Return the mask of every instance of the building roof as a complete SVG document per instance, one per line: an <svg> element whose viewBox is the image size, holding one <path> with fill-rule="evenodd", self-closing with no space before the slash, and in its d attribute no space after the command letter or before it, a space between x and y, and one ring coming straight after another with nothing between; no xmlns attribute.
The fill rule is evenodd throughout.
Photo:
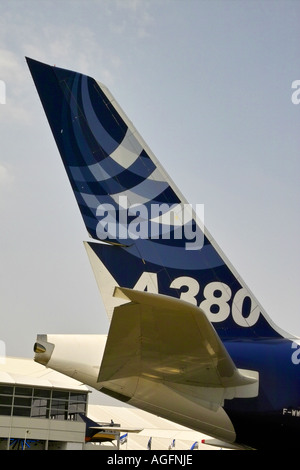
<svg viewBox="0 0 300 470"><path fill-rule="evenodd" d="M9 357L1 358L0 367L0 383L19 385L26 385L34 387L61 388L77 391L80 390L85 392L89 392L88 387L80 382L48 368L40 364L36 363L33 359Z"/></svg>
<svg viewBox="0 0 300 470"><path fill-rule="evenodd" d="M175 438L175 446L174 450L186 450L190 449L194 442L199 441L199 449L212 448L201 443L201 440L209 436L205 435L149 413L130 406L111 406L95 404L89 404L88 409L88 416L93 420L97 422L109 422L112 420L124 427L135 427L143 430L137 434L133 433L129 433L127 443L120 448L129 450L136 449L147 449L147 445L150 437L152 438L152 450L160 449L168 449ZM8 384L26 386L65 389L77 391L82 391L86 393L90 391L88 387L82 383L37 363L33 359L6 357L0 361L0 384Z"/></svg>

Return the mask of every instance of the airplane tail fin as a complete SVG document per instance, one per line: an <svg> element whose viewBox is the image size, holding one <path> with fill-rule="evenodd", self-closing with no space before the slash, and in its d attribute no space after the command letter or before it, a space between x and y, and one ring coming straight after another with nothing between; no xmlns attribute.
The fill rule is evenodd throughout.
<svg viewBox="0 0 300 470"><path fill-rule="evenodd" d="M116 286L159 293L180 298L202 308L214 326L221 338L248 337L275 337L286 335L274 325L201 222L198 209L189 205L106 87L85 75L27 59L28 64L60 153L87 230L93 241L85 244L109 317L119 300L112 296Z"/></svg>

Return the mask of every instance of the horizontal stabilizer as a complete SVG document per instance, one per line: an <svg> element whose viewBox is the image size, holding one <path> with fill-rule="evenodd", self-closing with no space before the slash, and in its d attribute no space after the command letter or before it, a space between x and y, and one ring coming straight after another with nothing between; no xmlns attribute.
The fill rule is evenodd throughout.
<svg viewBox="0 0 300 470"><path fill-rule="evenodd" d="M181 300L162 295L116 287L115 296L122 297L130 302L115 308L100 370L98 381L106 384L112 381L125 382L130 377L139 377L165 383L207 387L236 387L256 383L257 379L245 375L237 369L218 336L214 328L201 309Z"/></svg>
<svg viewBox="0 0 300 470"><path fill-rule="evenodd" d="M227 449L235 450L239 450L241 447L236 444L232 444L222 441L218 439L210 438L206 439L202 439L200 443L214 447L219 447Z"/></svg>
<svg viewBox="0 0 300 470"><path fill-rule="evenodd" d="M111 427L105 426L91 426L90 429L97 430L99 430L107 432L127 432L138 433L142 431L143 431L144 428L130 427L129 426L123 427L109 426Z"/></svg>

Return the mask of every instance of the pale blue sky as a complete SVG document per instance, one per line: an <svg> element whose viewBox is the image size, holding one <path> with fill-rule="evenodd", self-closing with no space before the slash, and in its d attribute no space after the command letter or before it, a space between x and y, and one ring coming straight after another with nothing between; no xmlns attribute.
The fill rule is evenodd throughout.
<svg viewBox="0 0 300 470"><path fill-rule="evenodd" d="M36 333L106 333L108 325L98 290L82 242L88 238L61 161L25 61L25 56L88 74L106 84L190 203L205 203L205 220L207 227L273 320L285 330L300 335L299 286L300 277L298 240L300 223L299 138L300 107L291 103L292 82L300 78L300 3L296 1L246 0L225 1L203 0L2 0L0 4L0 79L6 82L6 105L0 104L0 284L1 340L6 342L7 354L30 357Z"/></svg>

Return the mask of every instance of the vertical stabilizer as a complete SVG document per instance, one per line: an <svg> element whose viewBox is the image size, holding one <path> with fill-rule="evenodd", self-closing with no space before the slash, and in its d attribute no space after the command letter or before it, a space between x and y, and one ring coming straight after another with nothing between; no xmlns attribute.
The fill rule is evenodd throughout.
<svg viewBox="0 0 300 470"><path fill-rule="evenodd" d="M95 240L86 244L96 278L110 317L116 301L111 295L115 285L178 297L202 308L222 338L247 337L276 337L285 334L274 326L258 302L207 231L198 219L198 212L189 206L175 185L106 87L86 75L40 63L31 59L26 59L55 139L88 233Z"/></svg>

